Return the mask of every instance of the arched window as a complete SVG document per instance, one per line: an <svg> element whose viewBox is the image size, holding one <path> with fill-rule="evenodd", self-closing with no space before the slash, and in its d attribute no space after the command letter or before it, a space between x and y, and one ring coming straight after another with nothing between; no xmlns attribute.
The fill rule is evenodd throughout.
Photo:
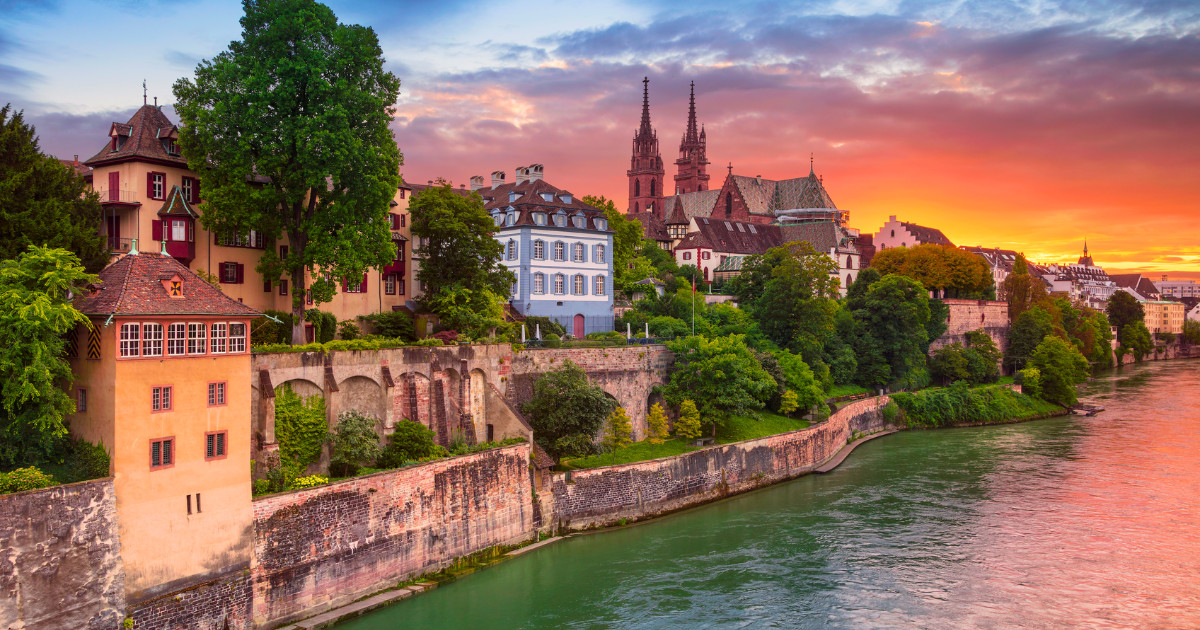
<svg viewBox="0 0 1200 630"><path fill-rule="evenodd" d="M846 278L846 282L845 287L849 288L853 281L852 275L851 274L847 274Z"/></svg>
<svg viewBox="0 0 1200 630"><path fill-rule="evenodd" d="M544 241L538 240L533 243L533 260L545 260L545 245Z"/></svg>
<svg viewBox="0 0 1200 630"><path fill-rule="evenodd" d="M725 201L725 215L732 215L732 196L731 192L727 193Z"/></svg>
<svg viewBox="0 0 1200 630"><path fill-rule="evenodd" d="M849 269L853 269L854 267L854 263L853 259L851 255L848 255L846 261L846 268Z"/></svg>
<svg viewBox="0 0 1200 630"><path fill-rule="evenodd" d="M605 262L606 249L604 244L599 244L595 246L594 262L601 263Z"/></svg>
<svg viewBox="0 0 1200 630"><path fill-rule="evenodd" d="M635 180L634 185L634 196L639 198L640 194L640 180Z"/></svg>
<svg viewBox="0 0 1200 630"><path fill-rule="evenodd" d="M652 197L656 196L656 184L655 180L652 179L650 183L650 196Z"/></svg>
<svg viewBox="0 0 1200 630"><path fill-rule="evenodd" d="M554 281L553 292L556 294L565 294L565 278L563 274L556 274L554 277Z"/></svg>
<svg viewBox="0 0 1200 630"><path fill-rule="evenodd" d="M507 260L516 260L517 256L517 245L515 241L510 239L507 245Z"/></svg>
<svg viewBox="0 0 1200 630"><path fill-rule="evenodd" d="M594 289L593 293L596 295L606 295L605 277L602 275L598 275L594 277Z"/></svg>
<svg viewBox="0 0 1200 630"><path fill-rule="evenodd" d="M633 206L633 212L638 214L639 210L639 203L635 202Z"/></svg>
<svg viewBox="0 0 1200 630"><path fill-rule="evenodd" d="M573 262L584 262L584 258L585 248L582 243L575 243L573 246Z"/></svg>
<svg viewBox="0 0 1200 630"><path fill-rule="evenodd" d="M586 285L585 278L582 274L578 274L574 276L574 295L586 295Z"/></svg>
<svg viewBox="0 0 1200 630"><path fill-rule="evenodd" d="M891 230L891 237L895 237L895 229Z"/></svg>
<svg viewBox="0 0 1200 630"><path fill-rule="evenodd" d="M543 273L535 273L533 280L533 292L536 294L545 294L545 277Z"/></svg>
<svg viewBox="0 0 1200 630"><path fill-rule="evenodd" d="M554 243L553 254L553 260L558 261L565 261L565 246L563 242L559 241Z"/></svg>
<svg viewBox="0 0 1200 630"><path fill-rule="evenodd" d="M515 225L516 217L516 212L511 212L507 213L506 220L506 225L509 226Z"/></svg>
<svg viewBox="0 0 1200 630"><path fill-rule="evenodd" d="M566 215L560 213L555 216L555 225L559 227L566 227Z"/></svg>

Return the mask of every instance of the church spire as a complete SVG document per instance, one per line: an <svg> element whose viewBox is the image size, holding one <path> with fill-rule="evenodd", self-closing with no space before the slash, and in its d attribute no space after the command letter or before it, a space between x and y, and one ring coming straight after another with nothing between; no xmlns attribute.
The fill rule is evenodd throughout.
<svg viewBox="0 0 1200 630"><path fill-rule="evenodd" d="M692 143L699 142L697 119L696 117L694 81L690 85L689 109L688 120L685 135L685 142Z"/></svg>
<svg viewBox="0 0 1200 630"><path fill-rule="evenodd" d="M627 172L629 187L629 206L627 212L633 213L650 212L663 212L663 178L665 173L655 131L651 126L648 93L648 77L643 78L643 104L640 125L633 139L630 168Z"/></svg>
<svg viewBox="0 0 1200 630"><path fill-rule="evenodd" d="M707 190L709 177L705 169L709 163L706 157L706 136L697 122L695 99L695 84L693 80L690 85L688 118L685 130L680 144L679 157L676 161L677 168L675 192L681 194Z"/></svg>
<svg viewBox="0 0 1200 630"><path fill-rule="evenodd" d="M644 77L643 82L644 86L643 101L643 106L640 126L637 136L642 137L653 134L651 127L648 94L648 77Z"/></svg>

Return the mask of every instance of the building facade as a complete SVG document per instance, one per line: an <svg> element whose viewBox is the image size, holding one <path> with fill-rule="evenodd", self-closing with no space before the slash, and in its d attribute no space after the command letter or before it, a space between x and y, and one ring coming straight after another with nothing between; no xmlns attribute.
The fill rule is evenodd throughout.
<svg viewBox="0 0 1200 630"><path fill-rule="evenodd" d="M632 141L632 152L630 168L627 172L629 191L629 203L628 212L635 214L642 212L656 213L662 211L663 186L665 171L659 148L656 132L651 126L648 93L648 78L644 78L643 108L640 125Z"/></svg>
<svg viewBox="0 0 1200 630"><path fill-rule="evenodd" d="M940 230L907 222L898 221L894 214L889 219L873 237L873 244L877 251L895 247L913 247L923 244L953 245L950 241Z"/></svg>
<svg viewBox="0 0 1200 630"><path fill-rule="evenodd" d="M1180 302L1155 300L1142 301L1144 312L1144 323L1152 334L1169 333L1177 335L1182 333L1186 314L1186 310L1184 304Z"/></svg>
<svg viewBox="0 0 1200 630"><path fill-rule="evenodd" d="M249 330L257 311L217 290L174 257L150 253L124 254L100 273L100 283L74 303L90 320L90 327L79 326L68 342L68 355L75 378L72 393L78 411L70 417L71 433L102 445L110 453L125 574L126 595L130 605L222 575L247 569L252 543L251 477L247 463L251 458L251 436L246 427L251 414Z"/></svg>
<svg viewBox="0 0 1200 630"><path fill-rule="evenodd" d="M1181 298L1185 298L1200 297L1200 286L1193 280L1180 281L1182 280L1169 281L1167 275L1163 273L1161 281L1154 282L1162 297Z"/></svg>
<svg viewBox="0 0 1200 630"><path fill-rule="evenodd" d="M472 177L472 188L482 196L485 206L499 230L494 237L504 246L503 263L516 277L510 296L510 304L523 316L545 316L557 321L574 337L613 330L613 290L612 235L603 212L581 201L569 192L553 186L544 180L542 164L520 167L512 184L493 177L493 187L482 188L482 177Z"/></svg>
<svg viewBox="0 0 1200 630"><path fill-rule="evenodd" d="M178 143L178 129L157 106L143 105L127 123L112 123L105 146L84 163L91 168L92 186L99 194L104 214L101 227L115 256L137 250L167 253L192 270L216 277L224 294L257 310L292 310L292 289L287 278L272 283L255 270L267 247L283 257L290 248L286 233L277 241L263 233L252 230L236 234L216 234L206 229L200 220L204 207L199 178L187 165ZM401 307L412 301L412 271L408 260L411 235L407 209L409 188L401 183L393 199L389 217L392 239L397 251L396 259L384 268L371 270L356 282L352 279L342 282L331 303L313 304L310 293L305 296L306 306L315 306L343 320Z"/></svg>

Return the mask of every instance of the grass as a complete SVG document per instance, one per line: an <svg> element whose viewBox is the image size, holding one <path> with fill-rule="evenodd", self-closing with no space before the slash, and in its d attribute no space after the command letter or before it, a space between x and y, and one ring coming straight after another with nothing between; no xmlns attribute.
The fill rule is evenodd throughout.
<svg viewBox="0 0 1200 630"><path fill-rule="evenodd" d="M571 469L591 468L644 461L683 454L698 449L682 438L673 438L656 445L643 441L610 452L565 461L564 466ZM718 428L716 443L724 444L763 437L802 429L810 426L807 421L783 416L764 411L759 413L757 418L745 416L735 416L723 427Z"/></svg>
<svg viewBox="0 0 1200 630"><path fill-rule="evenodd" d="M833 385L826 393L828 398L836 398L844 396L868 394L872 391L862 386L851 384Z"/></svg>

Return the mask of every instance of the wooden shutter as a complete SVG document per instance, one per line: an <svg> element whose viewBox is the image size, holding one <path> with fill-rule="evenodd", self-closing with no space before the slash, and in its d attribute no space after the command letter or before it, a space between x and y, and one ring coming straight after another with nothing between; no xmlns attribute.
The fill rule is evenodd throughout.
<svg viewBox="0 0 1200 630"><path fill-rule="evenodd" d="M153 192L153 188L154 172L147 173L147 197L153 199L154 197Z"/></svg>
<svg viewBox="0 0 1200 630"><path fill-rule="evenodd" d="M164 220L152 220L152 239L155 240L160 241L164 240Z"/></svg>
<svg viewBox="0 0 1200 630"><path fill-rule="evenodd" d="M241 285L244 281L244 265L241 263L237 263L236 274L236 283Z"/></svg>
<svg viewBox="0 0 1200 630"><path fill-rule="evenodd" d="M364 272L359 288L359 292L366 292L368 273Z"/></svg>
<svg viewBox="0 0 1200 630"><path fill-rule="evenodd" d="M200 203L200 181L197 177L193 181L193 193L192 191L193 199L189 201L193 203Z"/></svg>
<svg viewBox="0 0 1200 630"><path fill-rule="evenodd" d="M226 267L229 263L224 261L219 263L218 264L218 277L219 283L227 283L225 272Z"/></svg>
<svg viewBox="0 0 1200 630"><path fill-rule="evenodd" d="M113 171L108 174L109 194L108 201L119 201L119 181L120 179L119 172Z"/></svg>

